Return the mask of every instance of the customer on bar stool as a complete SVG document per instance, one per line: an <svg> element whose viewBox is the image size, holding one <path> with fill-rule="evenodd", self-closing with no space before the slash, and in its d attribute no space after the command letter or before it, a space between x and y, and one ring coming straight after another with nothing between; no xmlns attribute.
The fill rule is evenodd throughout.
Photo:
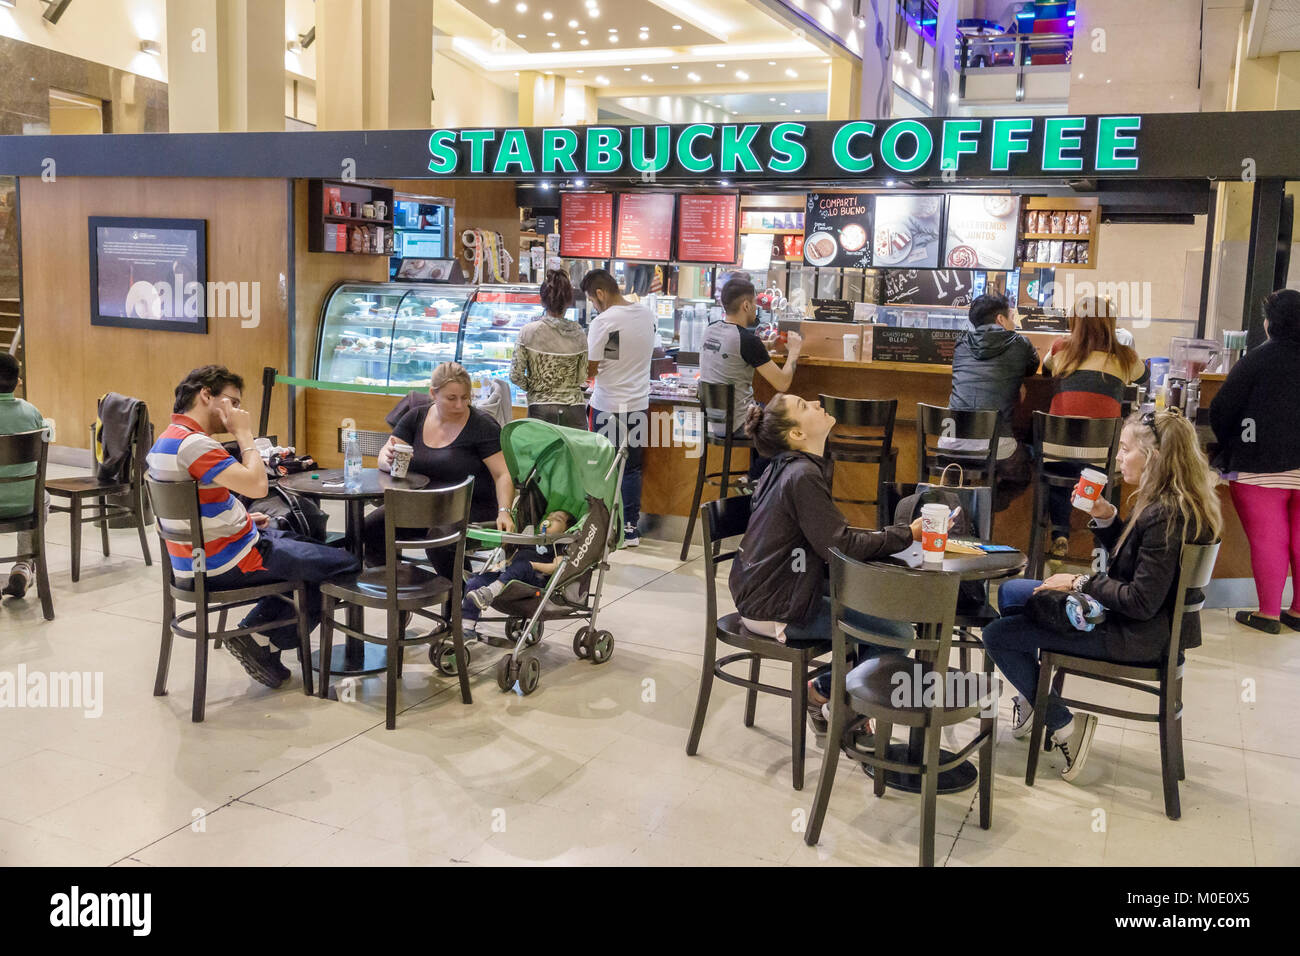
<svg viewBox="0 0 1300 956"><path fill-rule="evenodd" d="M20 366L15 356L3 351L0 355L0 435L10 435L45 428L43 417L34 405L14 395L21 383ZM33 495L31 485L24 482L0 484L0 519L21 517L31 513ZM12 566L6 583L0 594L22 599L35 577L35 568L29 560L21 560ZM35 475L36 465L0 467L0 477L13 477L28 474ZM24 553L33 551L32 532L17 532L18 553ZM45 500L48 509L48 493Z"/></svg>
<svg viewBox="0 0 1300 956"><path fill-rule="evenodd" d="M1219 448L1214 464L1231 478L1230 494L1248 540L1259 605L1259 611L1240 610L1235 616L1239 623L1275 635L1283 625L1300 631L1300 391L1294 379L1300 369L1300 292L1287 289L1274 292L1264 302L1267 341L1251 349L1231 370L1210 407L1210 420ZM1289 612L1280 607L1289 570L1294 593Z"/></svg>
<svg viewBox="0 0 1300 956"><path fill-rule="evenodd" d="M1056 391L1049 409L1050 414L1060 416L1078 416L1096 419L1115 419L1121 417L1124 392L1129 385L1143 383L1147 377L1147 369L1135 350L1119 341L1113 303L1106 297L1082 297L1075 304L1070 322L1070 334L1056 341L1043 362L1044 371L1056 378ZM1070 488L1051 486L1048 495L1048 508L1051 525L1050 552L1053 558L1064 558L1068 552L1071 509ZM1052 466L1058 474L1077 478L1083 466L1060 464Z"/></svg>
<svg viewBox="0 0 1300 956"><path fill-rule="evenodd" d="M1182 543L1212 543L1220 534L1222 522L1213 476L1192 424L1174 410L1132 415L1123 426L1117 460L1125 482L1135 487L1129 520L1119 522L1117 509L1102 497L1092 507L1090 525L1097 540L1109 553L1105 571L1093 574L1055 574L1043 582L1021 579L1001 584L997 597L1002 617L984 627L982 637L987 652L1018 693L1013 699L1012 735L1020 740L1030 733L1041 649L1120 663L1149 664L1160 661L1167 650L1179 575ZM1031 595L1042 590L1074 592L1091 597L1105 609L1105 619L1090 630L1061 633L1038 626L1023 611ZM1077 779L1085 764L1098 721L1094 714L1073 715L1053 694L1044 723L1052 743L1061 749L1064 757L1063 778L1070 782ZM1199 614L1184 615L1179 647L1185 650L1201 644Z"/></svg>
<svg viewBox="0 0 1300 956"><path fill-rule="evenodd" d="M250 414L241 408L243 379L222 366L210 365L192 370L175 389L174 415L147 455L150 476L158 482L197 480L205 547L206 579L209 590L246 588L286 580L301 580L307 583L307 612L310 629L319 622L321 610L319 583L359 569L357 560L347 552L285 531L269 528L269 515L247 512L237 495L253 499L265 498L268 491L267 471L255 446ZM288 679L291 671L280 662L281 650L300 647L296 625L286 625L258 635L242 635L227 639L223 644L254 680L274 689ZM190 545L166 541L174 577L179 587L192 587L193 571ZM285 617L286 605L278 596L262 598L239 625L244 628ZM240 448L239 462L212 437L215 432L233 434Z"/></svg>
<svg viewBox="0 0 1300 956"><path fill-rule="evenodd" d="M511 515L515 489L501 450L499 425L491 417L471 405L472 381L466 369L457 362L444 362L433 370L430 386L432 403L411 408L398 422L378 457L378 469L386 472L391 469L394 446L400 442L411 446L414 451L407 471L429 477L431 488L455 486L472 475L475 479L469 520L478 523L494 522L497 529L508 532L516 530ZM366 515L363 530L366 565L382 565L385 555L385 512L381 506ZM429 559L440 575L450 578L454 570L454 548L429 553ZM398 529L399 535L419 538L429 529Z"/></svg>
<svg viewBox="0 0 1300 956"><path fill-rule="evenodd" d="M626 440L628 449L621 487L624 516L624 547L636 547L640 541L639 530L644 452L650 436L649 403L651 361L655 347L660 344L656 318L648 308L625 299L612 275L607 270L597 269L585 273L580 286L595 314L588 327L588 374L596 379L590 402L589 428L606 436L617 448Z"/></svg>
<svg viewBox="0 0 1300 956"><path fill-rule="evenodd" d="M819 403L791 395L777 395L765 406L750 406L745 429L760 453L771 460L754 493L751 518L729 576L730 592L747 630L783 642L829 640L832 609L826 586L830 552L834 547L850 557L865 562L904 551L921 538L921 519L875 531L852 528L834 503L825 473L824 448L835 419L824 411ZM809 683L809 715L816 733L826 732L829 673ZM854 615L856 625L870 632L904 636L911 627L864 615ZM859 660L875 655L874 645L858 645Z"/></svg>
<svg viewBox="0 0 1300 956"><path fill-rule="evenodd" d="M725 425L733 433L742 433L750 407L754 405L753 384L755 371L762 375L777 393L786 393L793 382L802 340L798 333L789 333L787 358L783 367L776 364L769 355L766 347L753 330L758 321L757 294L754 284L747 277L733 277L724 284L720 294L726 321L713 323L706 329L700 349L700 382L734 386L734 405L732 421ZM750 490L768 464L768 459L752 449L744 490Z"/></svg>
<svg viewBox="0 0 1300 956"><path fill-rule="evenodd" d="M513 356L510 377L512 382L527 393L528 415L571 428L583 429L587 428L586 401L583 391L587 378L587 337L580 324L565 317L574 302L574 291L568 274L562 270L547 271L540 288L540 298L546 313L543 317L525 325L520 332Z"/></svg>

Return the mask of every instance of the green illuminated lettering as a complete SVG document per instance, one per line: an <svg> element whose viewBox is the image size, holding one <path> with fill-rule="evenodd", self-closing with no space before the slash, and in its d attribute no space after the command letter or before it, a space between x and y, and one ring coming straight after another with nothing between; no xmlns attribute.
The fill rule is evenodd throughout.
<svg viewBox="0 0 1300 956"><path fill-rule="evenodd" d="M586 146L586 170L591 173L606 173L618 171L624 162L621 148L623 135L621 130L613 127L589 127L587 131Z"/></svg>
<svg viewBox="0 0 1300 956"><path fill-rule="evenodd" d="M862 121L847 123L836 132L832 146L833 157L837 165L842 169L849 172L864 172L871 169L874 163L874 157L869 154L865 156L858 156L852 153L849 147L853 139L858 135L873 136L875 131L875 123Z"/></svg>
<svg viewBox="0 0 1300 956"><path fill-rule="evenodd" d="M1131 131L1136 132L1141 128L1141 116L1128 116L1103 117L1099 119L1095 169L1099 171L1130 170L1138 170L1139 160L1136 155L1124 156L1115 155L1121 150L1136 150L1137 145L1136 136L1120 134Z"/></svg>
<svg viewBox="0 0 1300 956"><path fill-rule="evenodd" d="M735 172L737 168L737 160L744 172L762 172L762 167L753 151L753 141L760 128L758 124L749 124L740 129L732 125L722 126L721 168L725 172Z"/></svg>
<svg viewBox="0 0 1300 956"><path fill-rule="evenodd" d="M954 171L959 168L960 156L968 153L973 154L978 151L978 142L967 139L968 135L975 139L982 130L982 119L962 119L960 120L945 120L943 128L941 158L941 169Z"/></svg>
<svg viewBox="0 0 1300 956"><path fill-rule="evenodd" d="M456 140L456 132L451 130L437 130L431 134L429 141L429 151L432 157L428 166L430 172L442 174L454 172L456 168L458 157L453 145Z"/></svg>
<svg viewBox="0 0 1300 956"><path fill-rule="evenodd" d="M461 130L460 139L471 144L471 163L470 173L475 174L481 174L485 172L485 146L495 138L495 132L491 130Z"/></svg>
<svg viewBox="0 0 1300 956"><path fill-rule="evenodd" d="M806 131L806 125L797 123L780 123L773 128L770 135L770 143L774 157L769 164L769 169L774 172L796 172L802 168L807 160L807 151L801 140Z"/></svg>
<svg viewBox="0 0 1300 956"><path fill-rule="evenodd" d="M991 163L990 168L994 171L1009 171L1011 154L1020 154L1029 152L1028 136L1033 128L1033 119L1028 117L1007 119L995 119L993 123L993 139Z"/></svg>
<svg viewBox="0 0 1300 956"><path fill-rule="evenodd" d="M715 161L711 153L704 157L699 157L694 153L693 146L695 141L699 138L712 138L715 131L715 126L707 124L694 124L687 127L682 133L677 144L677 159L684 169L691 172L704 172L712 169Z"/></svg>
<svg viewBox="0 0 1300 956"><path fill-rule="evenodd" d="M885 133L881 142L881 155L890 167L900 172L912 172L924 166L929 160L933 152L933 138L928 128L916 120L904 120L892 124ZM904 160L900 155L898 149L899 138L909 134L915 141L915 148L910 158Z"/></svg>
<svg viewBox="0 0 1300 956"><path fill-rule="evenodd" d="M654 140L655 150L653 159L646 156L646 127L632 127L630 134L630 156L633 169L638 172L658 173L666 168L671 158L670 137L671 129L667 126L654 126Z"/></svg>
<svg viewBox="0 0 1300 956"><path fill-rule="evenodd" d="M534 161L523 129L508 129L503 134L501 147L497 153L492 173L499 175L508 172L511 165L518 165L520 173L531 174L535 172Z"/></svg>
<svg viewBox="0 0 1300 956"><path fill-rule="evenodd" d="M1086 117L1050 117L1045 120L1042 170L1046 172L1067 171L1075 171L1083 169L1083 161L1081 157L1063 155L1068 150L1076 150L1080 148L1081 142L1079 134L1086 128Z"/></svg>
<svg viewBox="0 0 1300 956"><path fill-rule="evenodd" d="M554 173L558 165L563 172L575 174L578 170L573 157L578 145L577 135L573 130L560 128L543 129L542 173Z"/></svg>

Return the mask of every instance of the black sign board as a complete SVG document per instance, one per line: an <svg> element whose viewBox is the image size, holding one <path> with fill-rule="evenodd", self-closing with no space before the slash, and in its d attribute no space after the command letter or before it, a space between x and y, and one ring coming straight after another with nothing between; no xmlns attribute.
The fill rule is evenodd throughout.
<svg viewBox="0 0 1300 956"><path fill-rule="evenodd" d="M1069 317L1038 314L1021 314L1020 316L1022 331L1029 331L1069 332Z"/></svg>
<svg viewBox="0 0 1300 956"><path fill-rule="evenodd" d="M872 361L924 364L952 364L955 343L963 332L959 330L890 327L877 325L873 329Z"/></svg>
<svg viewBox="0 0 1300 956"><path fill-rule="evenodd" d="M904 270L887 270L884 279L884 303L915 304L963 307L971 305L973 286L973 274L970 270L942 269L908 269Z"/></svg>
<svg viewBox="0 0 1300 956"><path fill-rule="evenodd" d="M853 322L853 302L846 300L812 299L815 320L823 321L848 322Z"/></svg>
<svg viewBox="0 0 1300 956"><path fill-rule="evenodd" d="M816 267L839 268L866 268L872 265L872 196L850 193L810 193L807 198L803 250L805 262Z"/></svg>

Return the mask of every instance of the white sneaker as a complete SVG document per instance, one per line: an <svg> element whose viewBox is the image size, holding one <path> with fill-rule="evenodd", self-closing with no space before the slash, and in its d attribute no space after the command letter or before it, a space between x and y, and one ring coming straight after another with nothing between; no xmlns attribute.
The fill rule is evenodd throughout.
<svg viewBox="0 0 1300 956"><path fill-rule="evenodd" d="M1062 778L1068 782L1073 782L1081 773L1090 750L1099 718L1091 714L1073 716L1072 721L1053 734L1053 742L1061 751L1065 759L1065 766L1062 772Z"/></svg>
<svg viewBox="0 0 1300 956"><path fill-rule="evenodd" d="M634 548L639 546L640 540L639 532L636 526L629 523L625 525L623 539L623 547L628 548Z"/></svg>
<svg viewBox="0 0 1300 956"><path fill-rule="evenodd" d="M1017 695L1013 696L1012 735L1014 739L1023 739L1031 733L1033 718L1033 710L1024 699Z"/></svg>

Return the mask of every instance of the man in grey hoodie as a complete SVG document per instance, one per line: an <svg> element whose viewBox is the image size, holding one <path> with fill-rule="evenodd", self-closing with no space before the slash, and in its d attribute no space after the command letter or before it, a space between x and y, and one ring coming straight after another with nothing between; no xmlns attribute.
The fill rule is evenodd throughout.
<svg viewBox="0 0 1300 956"><path fill-rule="evenodd" d="M959 410L999 410L1002 415L998 459L1003 462L1015 453L1016 442L1011 432L1011 422L1024 378L1035 374L1041 365L1037 350L1027 338L1016 331L1013 310L1006 297L996 294L985 294L976 298L970 307L969 318L973 329L965 331L957 341L954 350L950 407Z"/></svg>

